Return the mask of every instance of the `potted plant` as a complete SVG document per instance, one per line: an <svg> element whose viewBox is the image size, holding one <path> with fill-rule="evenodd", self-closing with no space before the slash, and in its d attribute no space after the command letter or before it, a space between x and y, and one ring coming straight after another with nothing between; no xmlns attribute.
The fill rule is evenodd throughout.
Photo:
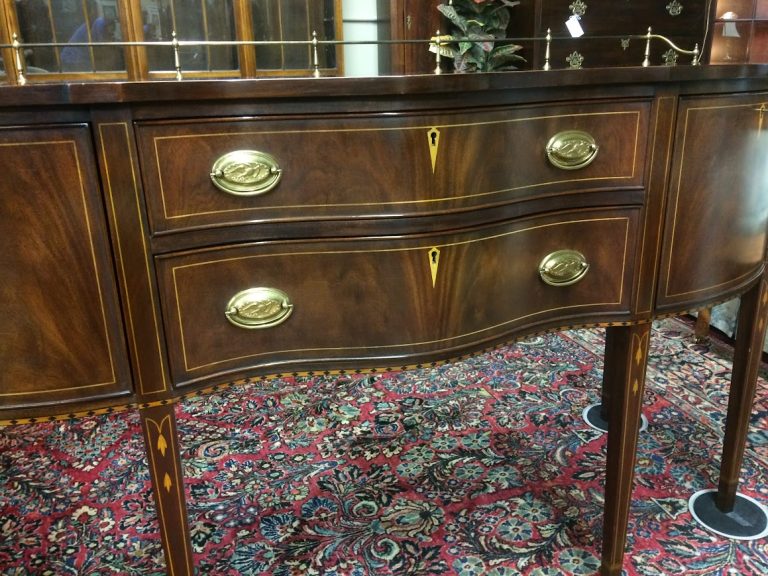
<svg viewBox="0 0 768 576"><path fill-rule="evenodd" d="M511 18L510 9L520 3L515 0L453 0L446 4L441 4L437 8L451 23L450 36L441 36L439 46L431 49L439 49L441 55L453 58L455 72L485 72L517 69L515 64L526 60L518 53L522 47L509 42L499 42L506 39L506 31Z"/></svg>

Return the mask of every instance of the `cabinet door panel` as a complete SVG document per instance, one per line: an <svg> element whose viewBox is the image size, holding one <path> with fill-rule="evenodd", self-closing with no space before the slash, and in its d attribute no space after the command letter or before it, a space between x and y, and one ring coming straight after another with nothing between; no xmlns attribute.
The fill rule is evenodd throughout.
<svg viewBox="0 0 768 576"><path fill-rule="evenodd" d="M99 196L88 127L80 125L58 127L0 130L0 230L4 241L0 245L0 367L0 407L29 406L101 398L129 392L129 378L111 259L109 255L103 208Z"/></svg>
<svg viewBox="0 0 768 576"><path fill-rule="evenodd" d="M678 130L665 229L665 246L662 263L658 299L659 308L678 307L687 303L695 304L741 288L753 280L762 271L768 226L768 112L760 112L761 106L768 110L768 94L720 98L696 98L682 101L678 115Z"/></svg>

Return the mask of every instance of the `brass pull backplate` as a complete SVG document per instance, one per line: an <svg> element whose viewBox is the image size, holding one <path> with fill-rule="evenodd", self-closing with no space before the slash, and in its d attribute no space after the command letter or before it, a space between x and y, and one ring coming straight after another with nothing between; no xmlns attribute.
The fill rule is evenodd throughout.
<svg viewBox="0 0 768 576"><path fill-rule="evenodd" d="M539 266L539 273L542 280L548 285L560 287L574 284L581 280L586 274L589 269L589 264L584 255L577 251L573 250L559 250L548 255L542 260Z"/></svg>
<svg viewBox="0 0 768 576"><path fill-rule="evenodd" d="M216 160L211 169L210 177L216 187L227 193L239 196L251 196L263 194L273 189L278 183L282 175L282 171L276 159L271 155L263 152L250 150L237 150L223 155Z"/></svg>
<svg viewBox="0 0 768 576"><path fill-rule="evenodd" d="M558 168L566 170L574 170L586 167L593 162L597 155L599 148L595 140L589 133L579 130L567 130L554 135L546 145L546 154L551 164Z"/></svg>
<svg viewBox="0 0 768 576"><path fill-rule="evenodd" d="M235 326L247 329L258 329L274 327L286 321L291 314L294 307L287 293L275 288L260 287L243 290L231 298L225 309L225 316Z"/></svg>

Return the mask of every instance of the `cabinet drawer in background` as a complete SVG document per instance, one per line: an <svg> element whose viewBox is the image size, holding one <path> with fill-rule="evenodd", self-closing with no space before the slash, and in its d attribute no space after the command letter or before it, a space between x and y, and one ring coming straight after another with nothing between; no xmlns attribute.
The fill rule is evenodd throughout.
<svg viewBox="0 0 768 576"><path fill-rule="evenodd" d="M154 233L259 222L423 215L562 194L609 188L635 188L642 187L650 104L644 101L614 104L592 103L520 108L486 112L422 116L404 115L362 118L266 119L142 122L136 128L152 228ZM547 155L548 145L558 149Z"/></svg>
<svg viewBox="0 0 768 576"><path fill-rule="evenodd" d="M702 50L702 37L705 33L711 0L694 0L650 2L582 2L580 6L572 0L548 0L541 3L536 20L536 35L542 37L546 35L548 28L557 40L551 45L551 65L553 69L569 68L570 63L566 58L575 53L583 57L582 67L640 66L645 59L646 39L630 37L646 34L650 25L654 34L664 35L683 49L692 50L697 45ZM650 59L653 65L665 64L667 58L679 57L675 61L681 64L690 64L691 55L677 55L666 42L654 38L650 46ZM580 12L580 23L585 32L583 37L572 39L565 22L574 14ZM535 63L535 67L543 66L543 54L537 52L536 56L542 60ZM513 22L513 27L521 26ZM521 36L527 35L521 30Z"/></svg>
<svg viewBox="0 0 768 576"><path fill-rule="evenodd" d="M638 208L565 213L481 228L468 232L395 240L391 238L313 242L286 242L216 248L157 258L173 377L177 386L256 368L264 372L324 366L398 365L437 351L453 353L497 341L517 328L568 324L583 316L619 318L630 311L631 289L635 261ZM554 281L575 280L581 272L574 253L582 255L589 267L583 278L570 285L554 286L542 281L540 264L555 252ZM241 328L229 319L265 323L266 328ZM257 288L273 290L249 295L246 291Z"/></svg>

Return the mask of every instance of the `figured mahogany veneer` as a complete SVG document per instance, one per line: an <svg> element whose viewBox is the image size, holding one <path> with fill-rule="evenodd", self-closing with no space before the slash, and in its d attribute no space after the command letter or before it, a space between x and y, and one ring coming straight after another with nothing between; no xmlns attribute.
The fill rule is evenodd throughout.
<svg viewBox="0 0 768 576"><path fill-rule="evenodd" d="M0 417L10 420L92 410L134 401L140 406L169 574L192 574L193 566L172 402L183 394L240 377L296 371L395 367L456 357L539 331L589 323L608 326L602 396L610 418L601 574L621 574L651 322L655 316L700 308L722 299L743 295L718 500L727 508L737 486L759 356L768 313L765 267L768 219L768 68L756 67L626 69L402 78L139 83L0 87L0 295ZM230 182L269 182L268 191L254 195L230 194L220 188L222 176Z"/></svg>
<svg viewBox="0 0 768 576"><path fill-rule="evenodd" d="M635 263L639 210L635 209L582 211L519 220L459 234L453 233L412 238L319 242L279 242L204 250L158 258L158 270L174 381L181 385L214 375L228 379L257 363L279 372L286 366L305 368L376 365L384 358L397 363L429 358L429 353L485 347L510 331L555 318L575 323L584 318L615 317L629 312ZM286 293L296 305L289 320L271 329L253 330L239 328L224 320L227 301L240 291L255 286L275 287ZM565 247L583 254L590 267L582 280L571 286L549 286L540 279L539 265L546 256Z"/></svg>
<svg viewBox="0 0 768 576"><path fill-rule="evenodd" d="M642 186L650 101L627 103L609 103L509 108L494 112L475 110L439 115L416 114L354 118L306 118L194 121L140 123L136 126L153 231L160 232L239 224L252 220L321 219L432 213L436 211L464 209L551 195L572 194L591 189L638 188ZM278 186L266 193L248 197L224 194L211 182L210 169L220 156L237 149L266 152L276 159L283 173ZM592 135L601 146L594 163L578 172L563 171L551 165L542 151L550 138L565 130L582 130Z"/></svg>
<svg viewBox="0 0 768 576"><path fill-rule="evenodd" d="M105 221L88 126L81 124L50 127L0 128L0 172L3 176L0 197L0 228L4 240L0 244L0 367L0 408L52 405L54 411L59 403L107 397L128 397L132 389L109 245L106 241Z"/></svg>
<svg viewBox="0 0 768 576"><path fill-rule="evenodd" d="M676 137L676 147L670 184L665 226L665 239L660 272L657 307L663 309L687 306L701 300L716 298L725 291L741 289L761 273L764 263L767 230L765 224L768 207L768 168L765 132L768 128L768 93L755 95L739 95L715 98L691 98L681 102ZM760 112L761 106L766 106L766 112Z"/></svg>

